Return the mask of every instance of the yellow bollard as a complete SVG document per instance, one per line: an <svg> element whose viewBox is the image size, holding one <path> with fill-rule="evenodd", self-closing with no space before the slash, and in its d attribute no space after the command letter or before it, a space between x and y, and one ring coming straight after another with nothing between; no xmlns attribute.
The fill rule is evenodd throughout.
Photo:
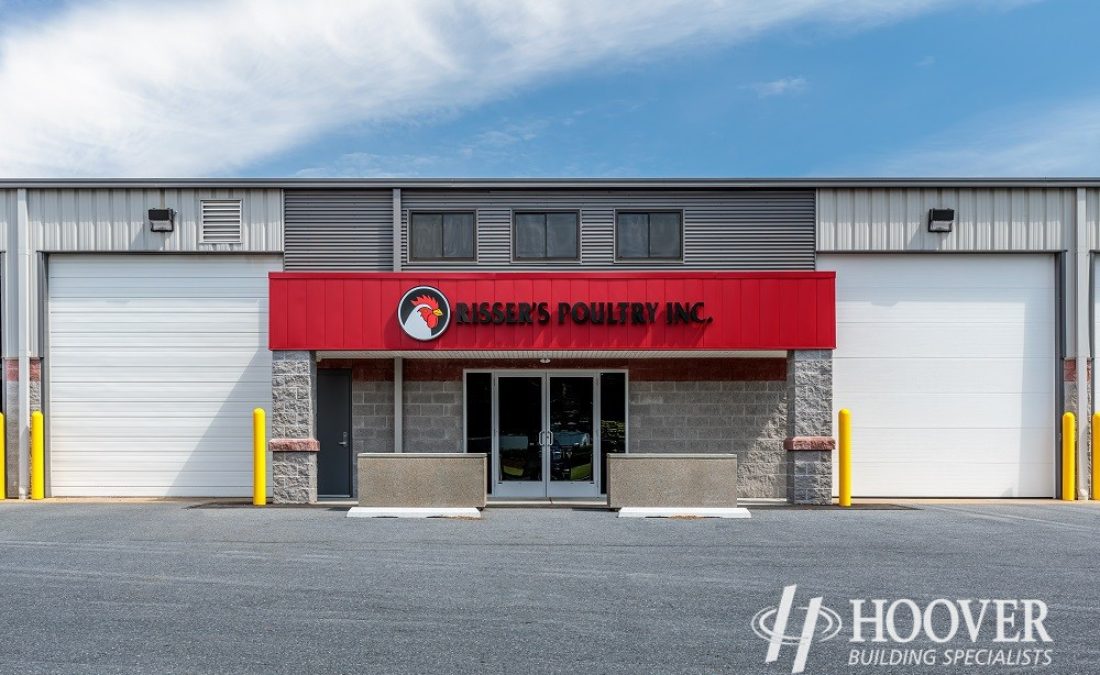
<svg viewBox="0 0 1100 675"><path fill-rule="evenodd" d="M6 499L6 428L4 415L0 412L0 500Z"/></svg>
<svg viewBox="0 0 1100 675"><path fill-rule="evenodd" d="M266 503L266 444L265 411L261 408L255 408L253 414L253 505L263 507Z"/></svg>
<svg viewBox="0 0 1100 675"><path fill-rule="evenodd" d="M1091 441L1091 500L1100 500L1100 413L1095 413L1092 418Z"/></svg>
<svg viewBox="0 0 1100 675"><path fill-rule="evenodd" d="M44 459L44 425L43 414L39 411L33 411L31 417L31 464L30 468L31 478L31 500L44 500L45 492Z"/></svg>
<svg viewBox="0 0 1100 675"><path fill-rule="evenodd" d="M1074 413L1070 412L1065 412L1062 418L1062 466L1061 501L1075 501L1075 489L1076 478L1075 455L1076 426Z"/></svg>
<svg viewBox="0 0 1100 675"><path fill-rule="evenodd" d="M851 507L851 412L847 409L840 409L838 416L838 425L839 447L838 453L839 467L839 505L843 507Z"/></svg>

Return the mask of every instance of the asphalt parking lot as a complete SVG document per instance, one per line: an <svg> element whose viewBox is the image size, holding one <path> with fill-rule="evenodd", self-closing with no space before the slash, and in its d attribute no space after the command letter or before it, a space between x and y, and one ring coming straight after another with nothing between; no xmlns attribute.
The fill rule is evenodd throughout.
<svg viewBox="0 0 1100 675"><path fill-rule="evenodd" d="M790 673L795 647L786 645L775 663L764 663L768 643L752 631L753 616L778 602L784 585L797 584L799 605L815 595L843 616L852 598L910 598L923 605L937 598L1038 598L1050 607L1045 624L1053 642L1026 646L1050 649L1050 665L1015 669L992 666L850 666L846 634L811 644L805 672L1011 672L1100 673L1100 509L1092 505L936 505L878 510L755 509L749 521L620 521L607 511L559 509L489 509L481 521L348 520L342 511L317 508L197 508L178 502L138 504L22 503L0 503L0 578L5 610L0 616L1 673L714 673ZM941 647L919 638L907 648ZM1017 649L1026 645L978 645Z"/></svg>

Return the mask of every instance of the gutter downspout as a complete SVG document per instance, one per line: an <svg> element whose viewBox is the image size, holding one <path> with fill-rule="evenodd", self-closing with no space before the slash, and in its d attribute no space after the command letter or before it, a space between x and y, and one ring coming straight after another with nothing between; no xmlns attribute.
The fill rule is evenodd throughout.
<svg viewBox="0 0 1100 675"><path fill-rule="evenodd" d="M25 500L28 496L29 484L29 444L30 392L29 361L31 317L30 308L30 269L31 259L29 229L29 219L26 189L18 189L17 194L16 245L17 249L16 305L16 331L18 366L17 416L8 423L18 424L18 446L14 449L18 459L18 497Z"/></svg>

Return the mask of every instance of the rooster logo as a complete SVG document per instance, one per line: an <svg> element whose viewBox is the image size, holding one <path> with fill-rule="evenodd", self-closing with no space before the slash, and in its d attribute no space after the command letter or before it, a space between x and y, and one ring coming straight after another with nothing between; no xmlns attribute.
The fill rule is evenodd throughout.
<svg viewBox="0 0 1100 675"><path fill-rule="evenodd" d="M451 313L449 304L445 296L437 289L427 286L420 286L411 289L404 294L398 306L398 321L403 331L414 339L422 341L432 340L440 336L448 327Z"/></svg>

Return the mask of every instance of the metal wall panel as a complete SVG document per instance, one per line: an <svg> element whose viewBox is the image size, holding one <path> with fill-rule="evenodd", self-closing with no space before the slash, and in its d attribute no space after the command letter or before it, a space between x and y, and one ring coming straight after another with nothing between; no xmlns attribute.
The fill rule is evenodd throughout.
<svg viewBox="0 0 1100 675"><path fill-rule="evenodd" d="M361 190L347 191L325 190L288 190L285 194L286 234L285 269L290 270L391 270L393 265L392 190Z"/></svg>
<svg viewBox="0 0 1100 675"><path fill-rule="evenodd" d="M1050 188L1022 188L1000 189L971 188L929 189L895 188L845 189L818 189L817 218L817 250L824 252L867 251L968 251L972 252L1057 251L1064 249L1063 234L1072 231L1076 198L1074 189ZM927 232L928 209L941 207L956 209L956 221L953 231L947 235Z"/></svg>
<svg viewBox="0 0 1100 675"><path fill-rule="evenodd" d="M276 252L282 250L283 231L282 194L280 190L241 189L56 189L28 191L29 221L35 250L50 252L249 252ZM233 244L199 244L199 207L202 199L242 199L242 242ZM169 233L152 233L146 220L148 208L170 207L176 211L174 232Z"/></svg>
<svg viewBox="0 0 1100 675"><path fill-rule="evenodd" d="M402 269L492 270L497 269L560 270L581 267L588 269L660 269L679 268L728 270L745 269L813 269L814 256L814 192L805 190L610 191L526 191L488 190L438 191L408 189L402 190ZM614 215L616 210L684 210L684 260L673 262L615 262L614 257ZM408 257L408 211L449 209L477 211L477 262L409 262ZM512 213L519 210L554 210L579 211L581 224L581 261L512 261Z"/></svg>
<svg viewBox="0 0 1100 675"><path fill-rule="evenodd" d="M1087 231L1089 249L1092 251L1100 250L1100 210L1100 189L1090 188L1085 190L1086 198L1086 202L1085 223Z"/></svg>
<svg viewBox="0 0 1100 675"><path fill-rule="evenodd" d="M8 242L11 237L10 230L15 227L17 219L17 190L0 190L0 251L6 251L8 248Z"/></svg>

